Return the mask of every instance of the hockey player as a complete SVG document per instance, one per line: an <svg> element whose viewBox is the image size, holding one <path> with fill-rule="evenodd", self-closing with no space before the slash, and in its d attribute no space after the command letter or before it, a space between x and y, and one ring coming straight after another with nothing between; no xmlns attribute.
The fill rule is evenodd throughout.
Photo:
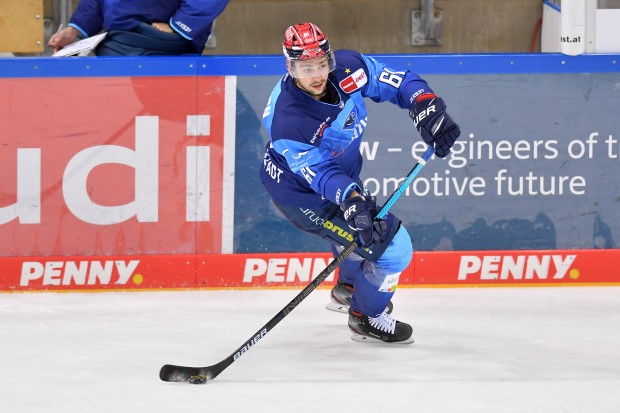
<svg viewBox="0 0 620 413"><path fill-rule="evenodd" d="M270 137L266 150L260 176L275 205L295 227L331 241L334 255L355 239L359 247L339 268L339 278L331 293L332 302L327 308L349 312L348 324L354 340L399 343L413 343L412 328L408 323L395 320L391 315L392 305L391 301L401 273L410 263L413 251L410 236L397 217L390 213L381 221L372 221L379 210L374 197L368 195L359 178L363 162L359 148L367 122L366 97L378 102L389 101L408 111L418 131L426 143L434 146L438 157L445 157L460 134L459 127L446 112L446 105L419 76L406 70L395 70L372 58L355 51L345 50L332 51L328 39L316 25L308 22L287 27L282 47L288 73L275 85L263 114L263 123Z"/></svg>

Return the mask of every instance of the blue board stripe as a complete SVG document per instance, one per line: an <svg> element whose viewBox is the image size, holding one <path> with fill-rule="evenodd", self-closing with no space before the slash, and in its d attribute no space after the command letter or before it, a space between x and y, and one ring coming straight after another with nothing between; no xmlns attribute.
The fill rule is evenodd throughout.
<svg viewBox="0 0 620 413"><path fill-rule="evenodd" d="M133 76L181 76L210 75L267 76L277 76L283 74L285 69L283 58L277 54L256 56L121 57L78 57L62 58L38 57L0 58L0 78L80 77ZM419 74L478 74L565 73L620 72L620 54L591 54L576 56L569 56L557 53L541 54L524 54L454 54L372 55L385 62L388 66L396 68L408 68Z"/></svg>

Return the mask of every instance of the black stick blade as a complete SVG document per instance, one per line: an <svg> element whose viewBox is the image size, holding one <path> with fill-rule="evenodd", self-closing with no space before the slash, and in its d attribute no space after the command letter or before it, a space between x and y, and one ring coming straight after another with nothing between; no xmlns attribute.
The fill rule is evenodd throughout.
<svg viewBox="0 0 620 413"><path fill-rule="evenodd" d="M167 364L162 367L160 371L160 380L168 382L185 382L193 384L205 384L210 378L206 368L199 368L182 366L170 365Z"/></svg>

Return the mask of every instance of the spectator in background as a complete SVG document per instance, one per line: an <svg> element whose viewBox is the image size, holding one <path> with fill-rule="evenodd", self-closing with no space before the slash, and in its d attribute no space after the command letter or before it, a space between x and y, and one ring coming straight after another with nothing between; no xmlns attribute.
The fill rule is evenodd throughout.
<svg viewBox="0 0 620 413"><path fill-rule="evenodd" d="M229 0L81 0L67 27L52 36L48 44L56 52L81 37L89 37L99 33L102 29L108 32L107 36L97 47L95 54L99 56L177 55L182 54L201 54L211 32L214 20L222 13Z"/></svg>

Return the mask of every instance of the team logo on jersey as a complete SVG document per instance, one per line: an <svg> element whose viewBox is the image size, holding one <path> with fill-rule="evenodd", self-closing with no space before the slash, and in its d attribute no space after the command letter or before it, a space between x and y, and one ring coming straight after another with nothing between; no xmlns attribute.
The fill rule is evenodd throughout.
<svg viewBox="0 0 620 413"><path fill-rule="evenodd" d="M344 79L339 83L340 88L345 92L349 94L359 89L363 86L367 84L368 78L366 74L362 68L360 68L352 74Z"/></svg>
<svg viewBox="0 0 620 413"><path fill-rule="evenodd" d="M307 151L300 152L296 155L292 155L293 159L300 159L301 157L309 152L309 150Z"/></svg>
<svg viewBox="0 0 620 413"><path fill-rule="evenodd" d="M356 108L354 107L348 115L344 122L342 129L343 130L347 130L351 129L355 127L357 115Z"/></svg>

